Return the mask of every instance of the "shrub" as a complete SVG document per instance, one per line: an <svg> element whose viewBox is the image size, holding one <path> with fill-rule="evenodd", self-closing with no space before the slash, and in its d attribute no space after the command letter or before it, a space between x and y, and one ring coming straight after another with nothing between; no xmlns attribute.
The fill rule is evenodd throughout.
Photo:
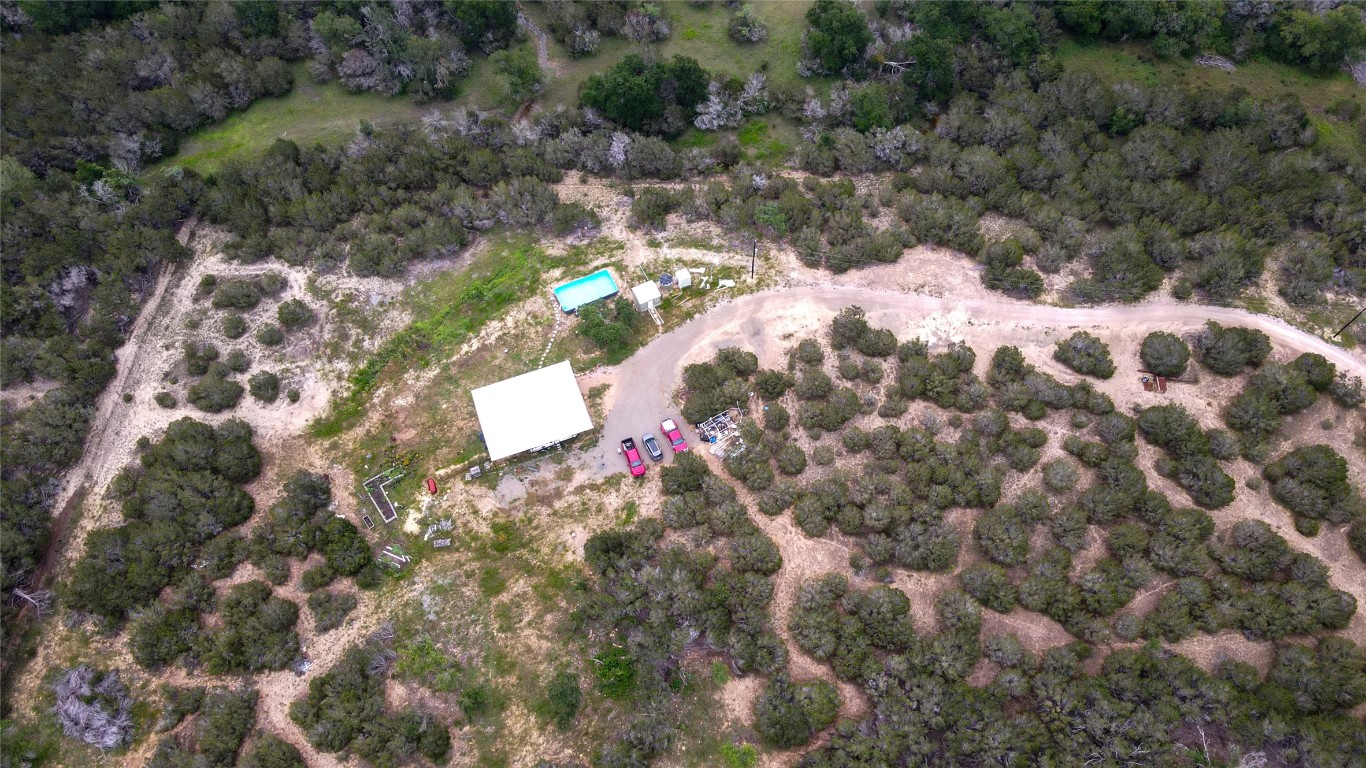
<svg viewBox="0 0 1366 768"><path fill-rule="evenodd" d="M224 358L224 365L231 371L235 373L242 373L248 370L251 365L251 359L241 350L233 350Z"/></svg>
<svg viewBox="0 0 1366 768"><path fill-rule="evenodd" d="M783 673L771 680L766 688L754 701L755 728L766 742L780 748L790 748L806 744L814 734L832 723L838 712L839 698L834 686L822 679L795 684Z"/></svg>
<svg viewBox="0 0 1366 768"><path fill-rule="evenodd" d="M808 366L820 366L824 361L824 353L819 343L813 339L804 339L798 343L794 353L794 356L797 361Z"/></svg>
<svg viewBox="0 0 1366 768"><path fill-rule="evenodd" d="M974 527L974 538L980 551L990 560L1008 566L1023 565L1029 550L1030 526L1023 521L1013 506L1005 505L998 505L980 515Z"/></svg>
<svg viewBox="0 0 1366 768"><path fill-rule="evenodd" d="M258 305L262 297L261 288L256 281L243 279L235 279L220 284L214 294L212 304L216 308L230 308L242 310L250 310Z"/></svg>
<svg viewBox="0 0 1366 768"><path fill-rule="evenodd" d="M774 403L765 407L764 414L764 425L766 429L776 432L780 432L788 427L790 423L790 414L788 410L780 404Z"/></svg>
<svg viewBox="0 0 1366 768"><path fill-rule="evenodd" d="M1272 498L1299 516L1324 520L1337 524L1349 522L1366 513L1366 505L1350 485L1346 461L1329 446L1320 444L1297 448L1264 468L1263 475L1271 484Z"/></svg>
<svg viewBox="0 0 1366 768"><path fill-rule="evenodd" d="M1105 379L1111 378L1116 370L1107 345L1097 337L1082 331L1078 331L1068 338L1058 342L1054 351L1054 359L1060 362L1079 373Z"/></svg>
<svg viewBox="0 0 1366 768"><path fill-rule="evenodd" d="M247 332L247 324L243 316L239 314L234 313L226 316L221 323L221 329L223 334L226 338L234 340L242 337Z"/></svg>
<svg viewBox="0 0 1366 768"><path fill-rule="evenodd" d="M1146 370L1156 375L1167 377L1179 377L1184 374L1190 357L1190 348L1183 340L1172 334L1164 332L1153 332L1146 336L1141 346L1140 356Z"/></svg>
<svg viewBox="0 0 1366 768"><path fill-rule="evenodd" d="M1352 549L1363 562L1366 562L1366 519L1356 521L1351 527L1348 533L1348 541Z"/></svg>
<svg viewBox="0 0 1366 768"><path fill-rule="evenodd" d="M794 383L793 377L786 372L766 369L756 372L754 381L755 390L765 401L773 401L783 396Z"/></svg>
<svg viewBox="0 0 1366 768"><path fill-rule="evenodd" d="M273 402L278 398L280 381L276 374L266 371L262 371L251 376L248 382L250 392L252 396L261 401L269 403Z"/></svg>
<svg viewBox="0 0 1366 768"><path fill-rule="evenodd" d="M965 591L984 606L1000 613L1007 613L1013 609L1016 603L1017 591L1006 572L999 564L983 563L964 569L960 574L960 580Z"/></svg>
<svg viewBox="0 0 1366 768"><path fill-rule="evenodd" d="M1259 368L1271 351L1270 338L1259 330L1237 327L1224 327L1210 320L1196 340L1195 351L1198 359L1213 372L1226 376L1236 375L1248 367Z"/></svg>
<svg viewBox="0 0 1366 768"><path fill-rule="evenodd" d="M1072 490L1076 485L1079 479L1079 472L1074 464L1061 457L1047 462L1043 468L1043 483L1051 490L1057 492L1064 492Z"/></svg>
<svg viewBox="0 0 1366 768"><path fill-rule="evenodd" d="M283 343L285 339L284 333L278 325L272 324L267 324L259 328L255 336L256 340L263 345L270 347L277 346Z"/></svg>
<svg viewBox="0 0 1366 768"><path fill-rule="evenodd" d="M316 632L320 634L328 632L341 626L349 614L358 604L357 598L350 593L327 590L313 592L309 597L307 603L314 616Z"/></svg>
<svg viewBox="0 0 1366 768"><path fill-rule="evenodd" d="M731 17L728 27L728 35L732 41L742 44L761 42L768 38L768 29L762 20L749 4L739 6Z"/></svg>
<svg viewBox="0 0 1366 768"><path fill-rule="evenodd" d="M239 383L217 376L206 376L188 388L187 399L192 405L208 413L217 413L235 407L242 397L244 390Z"/></svg>
<svg viewBox="0 0 1366 768"><path fill-rule="evenodd" d="M626 699L634 692L636 685L636 668L635 661L623 647L612 645L601 651L593 657L595 675L599 692L611 699Z"/></svg>
<svg viewBox="0 0 1366 768"><path fill-rule="evenodd" d="M796 444L788 443L777 450L774 455L779 471L786 475L793 476L801 474L807 466L807 458L805 452Z"/></svg>
<svg viewBox="0 0 1366 768"><path fill-rule="evenodd" d="M188 373L193 376L202 376L208 373L212 363L218 360L220 353L215 345L207 343L186 342L184 346L184 357Z"/></svg>
<svg viewBox="0 0 1366 768"><path fill-rule="evenodd" d="M206 274L202 276L196 288L194 299L200 299L211 295L217 287L217 277L213 274Z"/></svg>
<svg viewBox="0 0 1366 768"><path fill-rule="evenodd" d="M220 602L219 611L223 625L207 638L201 654L206 670L214 674L251 672L283 669L299 653L299 641L294 628L297 621L298 608L293 602L274 596L269 585L257 580L234 586Z"/></svg>
<svg viewBox="0 0 1366 768"><path fill-rule="evenodd" d="M300 579L300 589L306 592L313 592L330 584L336 579L337 575L328 565L323 564L306 569Z"/></svg>
<svg viewBox="0 0 1366 768"><path fill-rule="evenodd" d="M256 734L251 747L237 764L239 768L302 768L306 765L299 750L291 744L268 732L261 731Z"/></svg>
<svg viewBox="0 0 1366 768"><path fill-rule="evenodd" d="M295 330L303 327L314 321L314 312L307 304L296 298L281 303L277 308L277 319L282 327L289 330Z"/></svg>
<svg viewBox="0 0 1366 768"><path fill-rule="evenodd" d="M1329 388L1330 394L1339 405L1345 408L1354 408L1366 401L1366 391L1363 387L1362 379L1358 377L1348 378L1345 372L1337 374Z"/></svg>
<svg viewBox="0 0 1366 768"><path fill-rule="evenodd" d="M583 698L578 675L568 670L562 670L553 676L547 686L546 697L543 707L544 714L561 730L567 730L577 715Z"/></svg>
<svg viewBox="0 0 1366 768"><path fill-rule="evenodd" d="M159 391L154 396L154 400L158 406L167 409L174 408L177 404L177 399L172 393L165 391Z"/></svg>

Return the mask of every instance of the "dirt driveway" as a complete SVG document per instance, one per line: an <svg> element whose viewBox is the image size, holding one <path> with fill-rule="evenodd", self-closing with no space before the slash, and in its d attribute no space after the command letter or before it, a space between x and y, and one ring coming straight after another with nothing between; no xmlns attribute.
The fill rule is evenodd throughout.
<svg viewBox="0 0 1366 768"><path fill-rule="evenodd" d="M995 326L1003 343L1039 342L1045 328L1098 328L1131 336L1159 330L1180 333L1197 329L1208 321L1252 327L1267 333L1277 348L1321 354L1346 372L1366 377L1366 359L1274 318L1237 309L1184 304L1154 304L1084 308L1042 306L1004 298L989 300L961 300L854 287L825 286L778 289L749 295L717 307L651 342L613 371L614 401L605 421L602 440L596 448L577 458L577 469L599 479L626 469L615 452L620 438L657 430L659 419L666 415L679 416L673 393L685 365L710 359L718 348L738 345L756 353L764 367L779 366L784 349L807 335L814 335L838 310L851 305L863 306L873 324L891 329L903 339L922 333L928 319L951 316L965 326ZM990 358L979 349L979 366ZM695 441L695 432L685 427L685 436Z"/></svg>

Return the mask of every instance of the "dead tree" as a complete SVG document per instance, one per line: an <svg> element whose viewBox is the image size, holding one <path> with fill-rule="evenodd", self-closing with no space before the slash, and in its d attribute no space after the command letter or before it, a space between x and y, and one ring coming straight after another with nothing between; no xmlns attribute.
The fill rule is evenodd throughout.
<svg viewBox="0 0 1366 768"><path fill-rule="evenodd" d="M132 740L131 700L126 687L121 681L117 670L108 673L92 686L96 671L85 665L80 665L63 673L54 685L56 700L54 711L65 735L103 750L114 749Z"/></svg>

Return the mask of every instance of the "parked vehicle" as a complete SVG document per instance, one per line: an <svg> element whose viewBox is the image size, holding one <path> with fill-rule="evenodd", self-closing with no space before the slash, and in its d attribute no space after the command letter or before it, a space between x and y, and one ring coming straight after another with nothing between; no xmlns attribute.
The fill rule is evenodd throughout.
<svg viewBox="0 0 1366 768"><path fill-rule="evenodd" d="M632 438L627 438L621 441L621 446L622 452L625 457L630 473L633 477L642 477L646 472L646 466Z"/></svg>
<svg viewBox="0 0 1366 768"><path fill-rule="evenodd" d="M662 460L664 455L653 433L646 433L643 437L643 442L646 452L652 460L657 462Z"/></svg>
<svg viewBox="0 0 1366 768"><path fill-rule="evenodd" d="M687 451L688 447L682 435L681 431L672 418L667 418L662 421L660 426L665 438L670 444L675 454Z"/></svg>

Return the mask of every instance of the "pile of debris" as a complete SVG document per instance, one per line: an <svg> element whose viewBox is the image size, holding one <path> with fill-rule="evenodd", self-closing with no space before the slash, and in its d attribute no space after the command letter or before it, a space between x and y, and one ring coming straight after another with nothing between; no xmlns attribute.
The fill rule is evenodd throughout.
<svg viewBox="0 0 1366 768"><path fill-rule="evenodd" d="M92 686L96 671L85 665L80 665L63 673L54 685L56 700L54 711L65 736L105 750L113 749L131 741L133 725L130 711L132 702L117 670L111 671Z"/></svg>
<svg viewBox="0 0 1366 768"><path fill-rule="evenodd" d="M1194 59L1195 63L1201 66L1219 69L1226 72L1232 72L1237 70L1236 65L1231 61L1224 57L1212 54L1199 54Z"/></svg>

